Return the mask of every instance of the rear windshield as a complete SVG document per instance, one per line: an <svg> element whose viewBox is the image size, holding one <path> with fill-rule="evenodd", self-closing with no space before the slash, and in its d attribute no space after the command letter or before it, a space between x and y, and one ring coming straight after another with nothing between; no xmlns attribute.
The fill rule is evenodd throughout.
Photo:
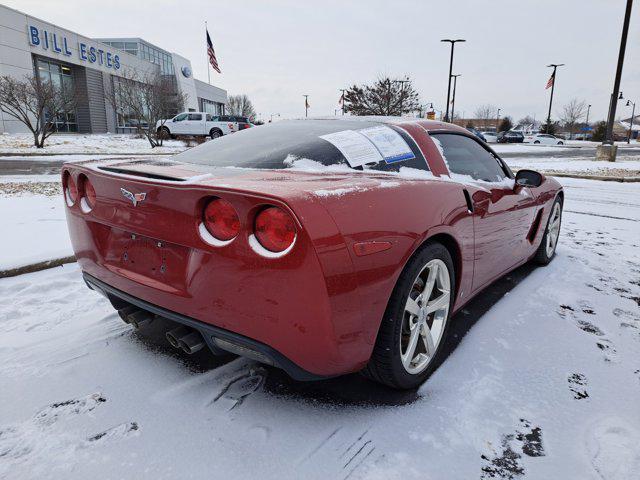
<svg viewBox="0 0 640 480"><path fill-rule="evenodd" d="M282 169L291 167L295 160L300 159L311 160L325 166L340 165L350 165L338 148L320 136L347 130L360 130L381 125L377 122L353 120L294 120L279 122L244 130L218 138L186 151L173 157L177 161L196 164L220 167L234 167L264 169ZM383 160L373 164L366 165L364 168L385 171L398 171L402 166L423 170L428 170L427 164L418 147L405 131L395 126L389 126L402 137L411 151L413 158L389 163ZM355 169L364 169L360 166Z"/></svg>

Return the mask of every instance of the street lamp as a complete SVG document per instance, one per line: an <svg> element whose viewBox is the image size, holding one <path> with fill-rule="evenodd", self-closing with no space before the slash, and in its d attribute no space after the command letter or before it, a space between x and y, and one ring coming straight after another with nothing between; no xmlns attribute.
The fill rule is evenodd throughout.
<svg viewBox="0 0 640 480"><path fill-rule="evenodd" d="M586 118L585 125L586 123L586 128L589 129L589 117L590 109L592 105L590 104L589 103L587 110ZM585 130L585 132L583 140L587 141L587 132L590 130Z"/></svg>
<svg viewBox="0 0 640 480"><path fill-rule="evenodd" d="M449 120L449 109L450 101L451 85L452 69L455 43L460 42L466 42L466 39L442 39L441 42L449 42L451 45L450 62L448 82L447 99L447 104L446 108L445 121L448 122Z"/></svg>
<svg viewBox="0 0 640 480"><path fill-rule="evenodd" d="M553 70L550 81L551 85L551 92L549 106L547 121L546 128L546 133L549 134L550 132L550 121L552 105L553 98L556 80L556 71L558 66L563 66L566 64L550 64L546 66L551 68L552 66Z"/></svg>
<svg viewBox="0 0 640 480"><path fill-rule="evenodd" d="M452 106L451 121L453 122L455 119L455 105L456 95L457 77L462 76L461 74L456 74L458 75L451 75L454 79L453 93L452 98Z"/></svg>
<svg viewBox="0 0 640 480"><path fill-rule="evenodd" d="M280 114L278 113L274 114L270 114L270 118L269 123L272 123L274 115L275 116L280 117Z"/></svg>
<svg viewBox="0 0 640 480"><path fill-rule="evenodd" d="M631 100L627 100L626 105L627 106L633 106L632 111L632 115L631 115L629 132L628 136L627 143L630 144L630 140L632 136L632 132L634 119L635 113L635 106L636 106L635 102L631 102Z"/></svg>
<svg viewBox="0 0 640 480"><path fill-rule="evenodd" d="M498 108L497 111L496 128L496 133L498 133L499 124L499 120L500 116L501 108Z"/></svg>

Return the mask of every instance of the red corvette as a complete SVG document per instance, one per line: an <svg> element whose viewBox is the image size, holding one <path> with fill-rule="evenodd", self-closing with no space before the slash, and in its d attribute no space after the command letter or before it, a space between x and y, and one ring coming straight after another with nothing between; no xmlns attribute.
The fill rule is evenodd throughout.
<svg viewBox="0 0 640 480"><path fill-rule="evenodd" d="M412 388L424 381L440 362L451 315L498 277L530 260L545 264L553 258L561 224L563 190L557 181L526 169L515 175L489 147L460 127L435 121L365 118L353 119L285 121L250 129L207 143L166 160L109 160L69 163L63 167L62 176L70 237L87 285L107 297L125 321L137 327L161 315L181 325L166 334L172 344L190 353L206 346L215 354L231 352L282 368L296 379L308 380L362 371L369 377L396 388Z"/></svg>

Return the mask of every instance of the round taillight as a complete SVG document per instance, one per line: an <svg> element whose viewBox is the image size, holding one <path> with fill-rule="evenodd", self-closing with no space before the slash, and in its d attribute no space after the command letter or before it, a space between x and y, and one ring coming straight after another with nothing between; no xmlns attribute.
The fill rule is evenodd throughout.
<svg viewBox="0 0 640 480"><path fill-rule="evenodd" d="M65 178L64 185L64 194L68 205L71 206L76 202L78 195L78 191L77 186L71 174L67 174Z"/></svg>
<svg viewBox="0 0 640 480"><path fill-rule="evenodd" d="M235 209L230 202L219 198L211 201L206 205L204 212L204 225L208 232L215 238L222 241L227 241L231 240L237 236L240 230L240 223L238 215Z"/></svg>
<svg viewBox="0 0 640 480"><path fill-rule="evenodd" d="M277 207L268 207L259 213L255 220L255 236L261 245L266 249L272 252L282 252L292 245L296 236L296 228L293 218L285 211Z"/></svg>
<svg viewBox="0 0 640 480"><path fill-rule="evenodd" d="M82 185L82 189L84 193L84 198L89 208L92 209L96 206L96 193L92 183L85 176Z"/></svg>

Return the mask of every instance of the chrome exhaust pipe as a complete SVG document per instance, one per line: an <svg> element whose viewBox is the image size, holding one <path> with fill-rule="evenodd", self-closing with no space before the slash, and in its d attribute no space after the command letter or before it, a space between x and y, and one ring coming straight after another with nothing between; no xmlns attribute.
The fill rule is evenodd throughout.
<svg viewBox="0 0 640 480"><path fill-rule="evenodd" d="M130 322L129 316L139 310L137 307L133 306L129 306L118 310L118 313L121 318L125 323L129 324Z"/></svg>
<svg viewBox="0 0 640 480"><path fill-rule="evenodd" d="M193 331L187 335L183 336L179 338L179 345L182 350L186 353L190 355L197 352L202 349L205 345L204 340L201 334L197 331Z"/></svg>
<svg viewBox="0 0 640 480"><path fill-rule="evenodd" d="M137 329L152 322L155 318L155 315L147 311L138 308L134 306L129 306L122 309L118 310L118 314L125 323L130 324Z"/></svg>
<svg viewBox="0 0 640 480"><path fill-rule="evenodd" d="M193 331L185 326L180 326L176 328L167 332L166 333L166 337L168 341L173 347L177 348L181 348L180 342L180 338L188 335Z"/></svg>

